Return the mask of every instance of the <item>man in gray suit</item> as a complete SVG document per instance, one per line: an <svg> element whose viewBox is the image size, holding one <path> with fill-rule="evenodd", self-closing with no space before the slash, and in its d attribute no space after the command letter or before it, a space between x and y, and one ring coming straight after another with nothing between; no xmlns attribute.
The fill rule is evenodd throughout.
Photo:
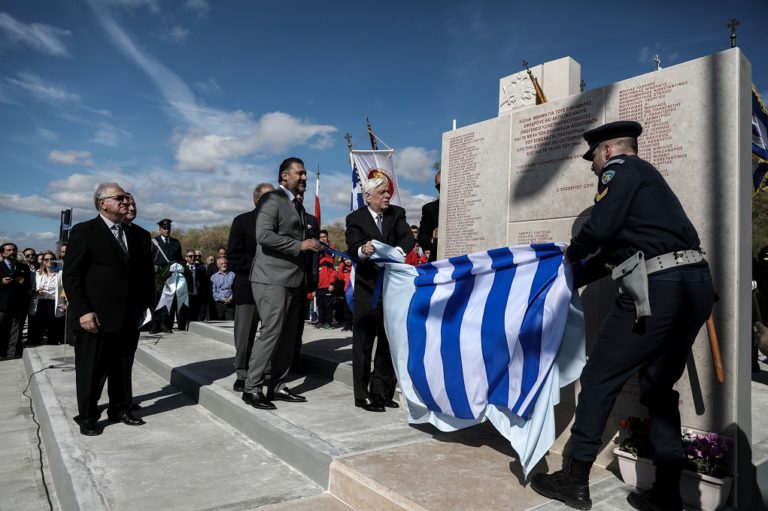
<svg viewBox="0 0 768 511"><path fill-rule="evenodd" d="M243 399L247 404L260 409L276 409L273 400L293 402L304 402L306 398L296 395L285 386L284 380L288 373L294 349L298 326L302 318L300 308L306 266L305 257L307 252L318 252L322 247L315 238L305 239L306 226L303 205L295 199L296 194L303 193L306 187L306 172L302 159L289 158L281 163L279 171L279 188L262 196L256 223L257 250L250 278L256 303L262 322L261 336L254 343L249 363ZM265 383L265 370L271 361L271 379L265 396L261 389Z"/></svg>

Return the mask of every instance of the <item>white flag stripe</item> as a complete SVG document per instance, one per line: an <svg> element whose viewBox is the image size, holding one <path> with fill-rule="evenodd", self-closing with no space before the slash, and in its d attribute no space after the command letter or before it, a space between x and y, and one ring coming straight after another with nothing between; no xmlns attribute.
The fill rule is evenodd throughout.
<svg viewBox="0 0 768 511"><path fill-rule="evenodd" d="M522 249L515 247L513 255L515 261L526 261L526 263L520 263L516 268L516 272L510 289L505 318L505 327L510 356L509 373L509 384L508 405L511 409L519 397L521 381L519 375L523 374L524 353L519 341L519 333L528 305L530 294L530 290L534 280L538 266L538 260L535 256L535 252L531 249ZM529 257L532 252L534 257Z"/></svg>
<svg viewBox="0 0 768 511"><path fill-rule="evenodd" d="M480 416L487 404L488 382L482 348L481 329L485 304L494 280L494 274L486 273L476 276L471 296L469 298L464 316L462 320L460 332L460 349L464 382L471 411L475 417ZM475 273L475 269L490 265L491 257L486 253L478 253L467 256L473 265L472 273Z"/></svg>

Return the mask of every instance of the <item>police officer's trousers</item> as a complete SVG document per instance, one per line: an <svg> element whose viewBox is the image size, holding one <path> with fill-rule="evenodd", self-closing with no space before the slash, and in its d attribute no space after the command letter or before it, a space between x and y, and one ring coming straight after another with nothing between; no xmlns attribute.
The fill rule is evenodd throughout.
<svg viewBox="0 0 768 511"><path fill-rule="evenodd" d="M655 465L680 466L683 459L678 404L679 394L672 388L682 374L695 338L711 312L714 294L709 268L685 267L649 276L649 292L652 316L636 321L634 304L628 296L619 293L612 309L602 325L598 338L580 378L581 388L568 453L573 458L582 461L593 462L601 445L602 435L615 400L625 382L639 370L641 401L648 409L651 421L651 442L654 448Z"/></svg>

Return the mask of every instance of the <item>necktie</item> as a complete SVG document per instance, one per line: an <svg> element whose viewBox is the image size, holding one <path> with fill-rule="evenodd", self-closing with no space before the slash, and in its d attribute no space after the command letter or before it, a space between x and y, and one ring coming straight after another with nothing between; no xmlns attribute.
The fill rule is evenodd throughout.
<svg viewBox="0 0 768 511"><path fill-rule="evenodd" d="M302 205L295 197L293 200L294 206L299 216L301 225L304 226L305 222L304 214L304 210Z"/></svg>
<svg viewBox="0 0 768 511"><path fill-rule="evenodd" d="M123 238L123 231L121 223L117 223L111 226L115 236L121 248L126 255L128 255L128 249Z"/></svg>
<svg viewBox="0 0 768 511"><path fill-rule="evenodd" d="M192 275L192 286L188 293L191 295L196 295L196 283L195 268L193 264L189 264L191 265L188 265L190 271Z"/></svg>
<svg viewBox="0 0 768 511"><path fill-rule="evenodd" d="M381 234L382 233L383 235L383 217L381 214L377 214L376 217L376 224Z"/></svg>

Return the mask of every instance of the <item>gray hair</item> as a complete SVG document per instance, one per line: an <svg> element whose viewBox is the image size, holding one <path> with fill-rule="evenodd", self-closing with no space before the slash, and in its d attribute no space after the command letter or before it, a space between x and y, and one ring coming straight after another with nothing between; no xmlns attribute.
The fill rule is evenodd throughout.
<svg viewBox="0 0 768 511"><path fill-rule="evenodd" d="M123 189L118 183L114 182L104 182L98 184L94 193L94 204L96 209L99 210L99 202L103 197L107 189L112 188L116 188Z"/></svg>
<svg viewBox="0 0 768 511"><path fill-rule="evenodd" d="M253 199L254 205L258 203L262 195L267 192L274 190L274 186L270 183L260 183L254 188L253 193Z"/></svg>
<svg viewBox="0 0 768 511"><path fill-rule="evenodd" d="M377 188L382 185L388 184L386 177L377 176L368 180L363 187L363 192L369 194L373 192Z"/></svg>

